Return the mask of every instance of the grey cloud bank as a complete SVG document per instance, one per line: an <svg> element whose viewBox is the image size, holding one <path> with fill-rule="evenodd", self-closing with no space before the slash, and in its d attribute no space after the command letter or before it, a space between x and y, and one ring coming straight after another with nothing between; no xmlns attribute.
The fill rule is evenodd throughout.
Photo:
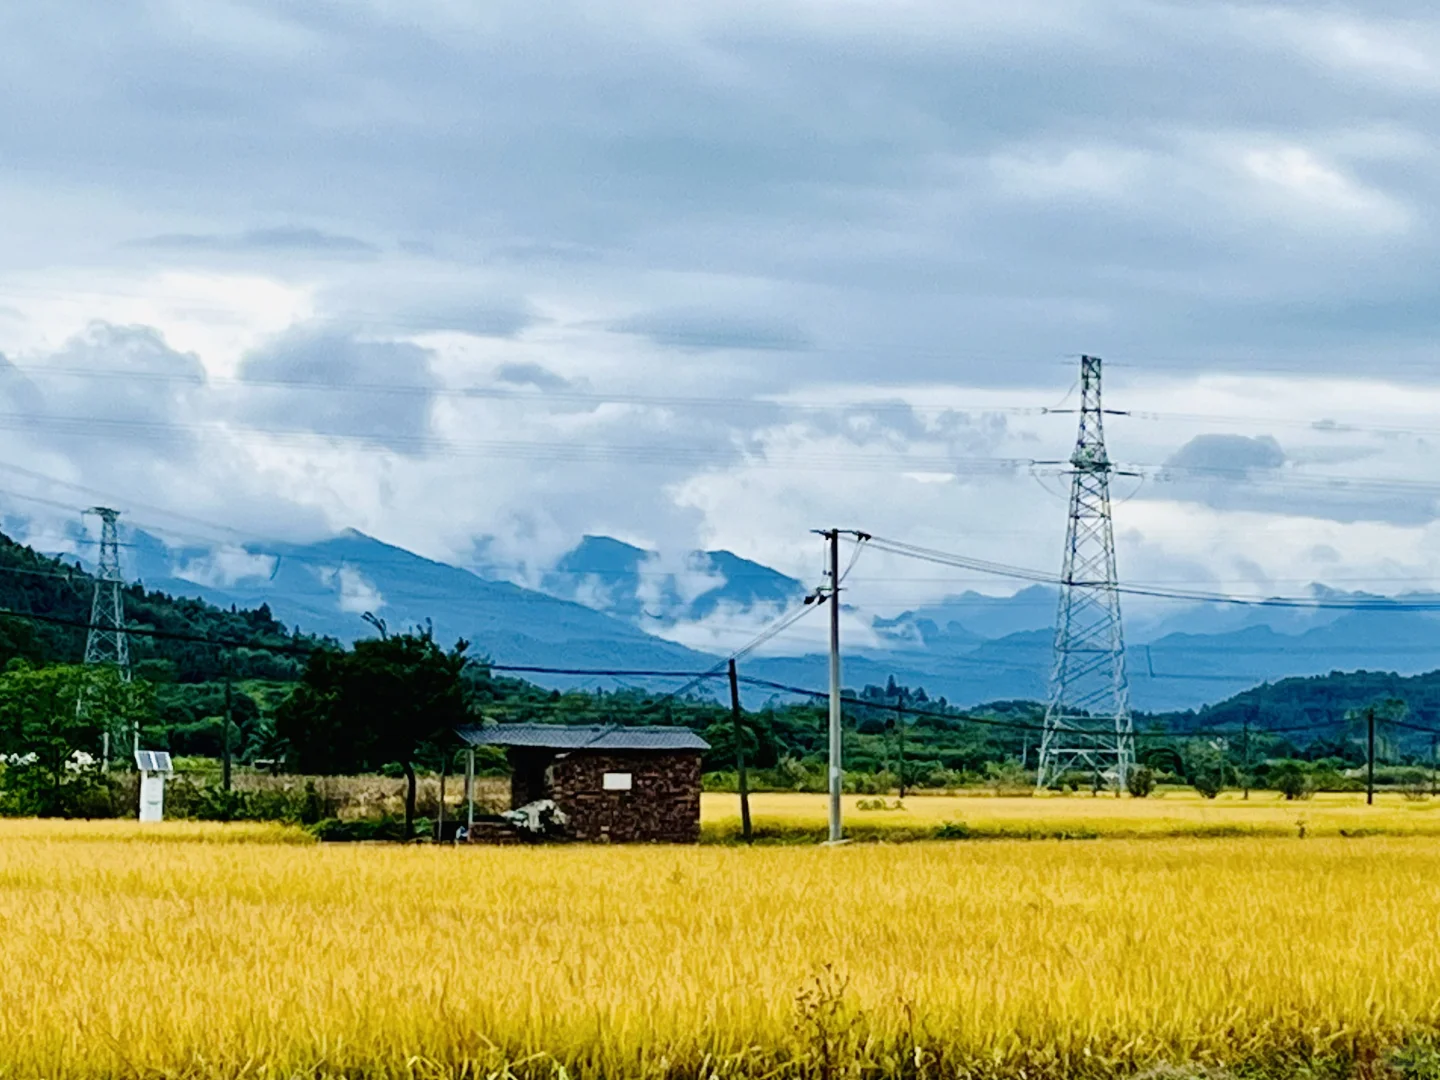
<svg viewBox="0 0 1440 1080"><path fill-rule="evenodd" d="M1244 475L1253 470L1273 470L1285 464L1286 456L1277 440L1269 435L1253 437L1227 434L1205 434L1194 437L1166 460L1168 467L1190 470Z"/></svg>
<svg viewBox="0 0 1440 1080"><path fill-rule="evenodd" d="M251 230L231 236L187 233L164 234L135 241L137 247L202 252L300 253L354 257L376 254L378 249L373 245L354 237L330 233L310 227L274 227Z"/></svg>
<svg viewBox="0 0 1440 1080"><path fill-rule="evenodd" d="M1039 411L1062 400L1080 350L1106 356L1111 405L1160 385L1148 407L1171 419L1112 426L1112 453L1188 474L1142 490L1119 510L1133 565L1252 579L1254 536L1276 532L1263 573L1440 575L1430 532L1436 495L1424 412L1394 412L1439 390L1432 366L1440 89L1440 18L1426 5L1071 3L741 3L706 9L624 0L605 8L501 2L473 9L446 3L144 7L75 3L61 35L38 7L9 14L0 54L9 72L1 110L0 303L22 317L0 321L8 410L27 417L42 471L152 503L183 505L251 536L358 527L433 556L461 558L478 542L531 578L587 534L611 534L666 553L725 547L801 575L813 525L879 521L942 546L1050 566L1064 517L1024 464L1066 454L1069 420ZM1287 428L1246 411L1233 431L1219 426L1263 391ZM1281 380L1223 393L1199 384L1220 372ZM915 598L876 583L897 611ZM25 452L0 431L0 461ZM1367 384L1332 395L1319 378ZM1307 441L1339 439L1338 457Z"/></svg>

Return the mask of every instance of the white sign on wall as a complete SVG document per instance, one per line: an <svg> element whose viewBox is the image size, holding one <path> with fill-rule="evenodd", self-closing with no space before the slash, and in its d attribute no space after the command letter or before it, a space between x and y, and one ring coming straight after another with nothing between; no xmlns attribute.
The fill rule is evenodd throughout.
<svg viewBox="0 0 1440 1080"><path fill-rule="evenodd" d="M603 775L603 789L607 791L627 791L632 790L632 773L608 772Z"/></svg>

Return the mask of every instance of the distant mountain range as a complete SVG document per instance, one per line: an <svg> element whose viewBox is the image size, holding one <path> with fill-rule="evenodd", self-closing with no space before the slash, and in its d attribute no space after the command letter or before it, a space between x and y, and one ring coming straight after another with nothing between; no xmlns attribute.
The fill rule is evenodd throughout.
<svg viewBox="0 0 1440 1080"><path fill-rule="evenodd" d="M170 546L143 532L127 531L126 575L172 594L196 596L224 607L266 605L285 623L348 641L373 633L366 611L397 629L431 622L442 641L465 637L477 653L500 663L553 667L704 671L721 657L666 638L700 639L687 631L721 618L758 629L805 596L806 584L728 551L696 552L671 562L650 551L607 537L586 537L531 589L504 580L496 568L448 566L351 530L313 544L250 543L231 547ZM1440 667L1440 614L1382 605L1358 611L1193 604L1127 614L1127 655L1133 706L1150 712L1199 708L1266 680L1353 670L1391 671L1408 676ZM1043 699L1050 666L1055 590L1033 585L1004 598L966 591L929 606L886 617L851 611L871 627L870 641L846 643L845 685L883 684L890 677L962 706L1001 699ZM820 689L827 684L827 658L817 652L784 657L773 653L746 657L746 673L788 685ZM545 685L674 688L679 680L534 675ZM1351 595L1316 588L1316 597L1341 602Z"/></svg>
<svg viewBox="0 0 1440 1080"><path fill-rule="evenodd" d="M363 617L368 611L396 630L429 624L444 644L463 637L472 643L472 652L503 663L573 668L632 668L698 670L713 665L713 658L650 635L626 621L572 602L422 557L350 529L336 537L308 545L270 544L244 546L252 561L247 565L237 553L194 548L174 550L141 533L136 536L134 573L148 586L178 595L195 595L217 605L255 606L266 603L278 619L312 632L350 641L376 633ZM557 685L594 684L594 680L564 679Z"/></svg>
<svg viewBox="0 0 1440 1080"><path fill-rule="evenodd" d="M634 623L663 627L710 618L726 608L738 611L774 610L778 614L803 598L807 589L798 581L768 567L723 550L689 553L678 567L666 566L657 554L609 537L587 536L542 578L541 589L551 595L574 601ZM477 571L488 576L488 568L481 566Z"/></svg>

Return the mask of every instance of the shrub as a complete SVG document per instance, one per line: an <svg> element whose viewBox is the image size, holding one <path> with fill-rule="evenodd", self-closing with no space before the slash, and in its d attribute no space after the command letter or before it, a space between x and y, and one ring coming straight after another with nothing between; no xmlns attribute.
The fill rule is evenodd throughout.
<svg viewBox="0 0 1440 1080"><path fill-rule="evenodd" d="M1130 795L1135 798L1148 798L1153 792L1156 785L1156 776L1154 770L1147 766L1142 765L1131 769L1128 774L1126 787Z"/></svg>
<svg viewBox="0 0 1440 1080"><path fill-rule="evenodd" d="M1286 800L1307 799L1313 794L1314 788L1311 779L1297 762L1285 762L1270 771L1270 782L1276 790L1282 793Z"/></svg>
<svg viewBox="0 0 1440 1080"><path fill-rule="evenodd" d="M986 770L988 783L998 795L1025 795L1034 794L1034 774L1028 773L1018 762L1006 761L1002 763L987 763Z"/></svg>
<svg viewBox="0 0 1440 1080"><path fill-rule="evenodd" d="M857 800L856 807L858 811L897 811L905 809L902 801L897 799L892 803L882 796L875 798L862 798Z"/></svg>
<svg viewBox="0 0 1440 1080"><path fill-rule="evenodd" d="M1216 798L1225 785L1230 769L1222 747L1214 742L1196 739L1188 743L1185 750L1184 763L1190 784L1199 794L1208 799Z"/></svg>
<svg viewBox="0 0 1440 1080"><path fill-rule="evenodd" d="M58 768L41 760L37 754L31 753L0 758L0 814L19 816L104 818L115 817L121 800L110 779L101 769L97 760L83 751L76 751L63 759Z"/></svg>
<svg viewBox="0 0 1440 1080"><path fill-rule="evenodd" d="M319 839L328 842L400 841L404 838L404 818L387 816L381 819L363 820L344 820L329 818L309 827L309 831ZM427 818L417 818L415 822L415 836L424 836L433 832L433 823Z"/></svg>
<svg viewBox="0 0 1440 1080"><path fill-rule="evenodd" d="M787 756L781 758L776 765L774 771L777 787L798 791L811 790L824 790L823 784L817 787L815 774L802 762L792 757Z"/></svg>
<svg viewBox="0 0 1440 1080"><path fill-rule="evenodd" d="M1223 779L1219 770L1207 770L1199 771L1192 779L1192 787L1205 798L1210 799L1216 798L1223 788Z"/></svg>

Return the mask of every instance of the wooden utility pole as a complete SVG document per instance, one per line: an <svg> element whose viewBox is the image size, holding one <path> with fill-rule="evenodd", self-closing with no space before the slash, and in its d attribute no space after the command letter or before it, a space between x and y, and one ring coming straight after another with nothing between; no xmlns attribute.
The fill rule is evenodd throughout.
<svg viewBox="0 0 1440 1080"><path fill-rule="evenodd" d="M1430 793L1433 798L1437 792L1437 778L1436 774L1437 766L1437 751L1440 751L1440 740L1436 736L1432 735L1431 774Z"/></svg>
<svg viewBox="0 0 1440 1080"><path fill-rule="evenodd" d="M233 718L233 706L232 683L227 660L227 668L225 680L225 696L222 747L222 788L227 793L231 790L232 780L232 764L231 737Z"/></svg>
<svg viewBox="0 0 1440 1080"><path fill-rule="evenodd" d="M1243 799L1248 800L1250 796L1250 774L1249 737L1250 723L1248 717L1243 723L1241 777L1243 789Z"/></svg>
<svg viewBox="0 0 1440 1080"><path fill-rule="evenodd" d="M436 834L436 842L442 842L444 837L446 790L446 782L450 757L449 751L445 751L442 755L441 769L439 780L439 792Z"/></svg>
<svg viewBox="0 0 1440 1080"><path fill-rule="evenodd" d="M747 844L752 842L752 829L749 800L747 767L745 757L742 730L742 716L738 685L738 676L736 662L733 657L728 660L728 672L731 700L731 711L737 770L737 781L740 802L743 838Z"/></svg>
<svg viewBox="0 0 1440 1080"><path fill-rule="evenodd" d="M1374 795L1374 777L1375 755L1375 710L1372 706L1367 709L1367 805L1373 805Z"/></svg>
<svg viewBox="0 0 1440 1080"><path fill-rule="evenodd" d="M905 765L905 730L904 705L903 700L897 703L896 714L896 721L898 760L898 776L899 798L903 799L906 794Z"/></svg>

